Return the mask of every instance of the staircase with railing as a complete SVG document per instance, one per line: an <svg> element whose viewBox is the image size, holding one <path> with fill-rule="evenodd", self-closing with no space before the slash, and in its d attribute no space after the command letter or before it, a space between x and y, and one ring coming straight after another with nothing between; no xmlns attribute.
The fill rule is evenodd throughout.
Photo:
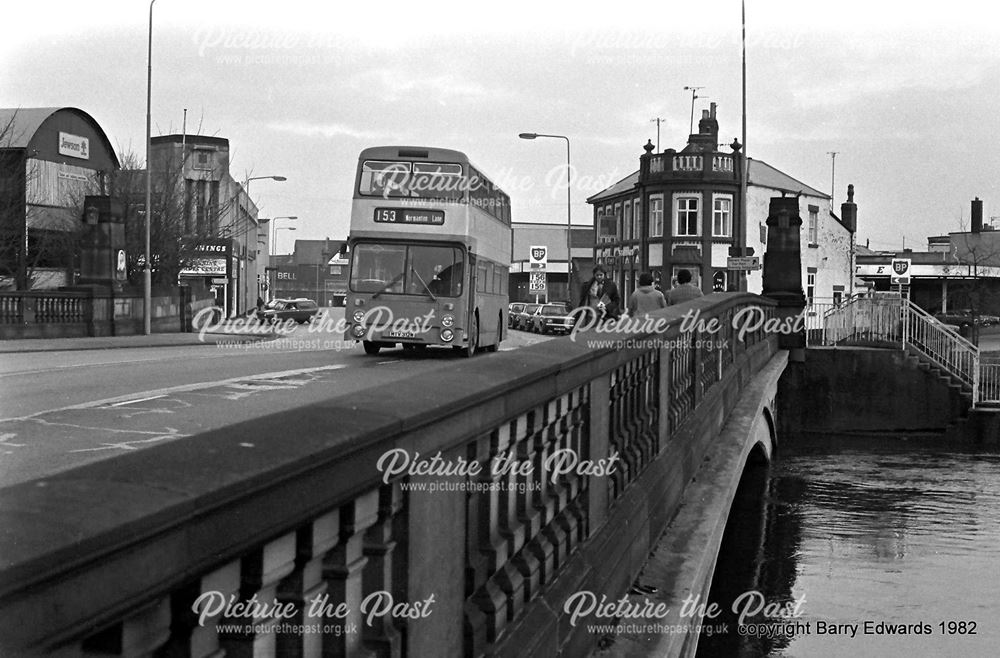
<svg viewBox="0 0 1000 658"><path fill-rule="evenodd" d="M873 297L857 297L842 301L820 301L814 298L804 311L807 344L813 346L871 346L898 347L914 355L922 362L947 374L960 386L973 405L1000 404L1000 361L995 362L984 358L977 347L949 326L943 324L911 301L897 296L877 296Z"/></svg>

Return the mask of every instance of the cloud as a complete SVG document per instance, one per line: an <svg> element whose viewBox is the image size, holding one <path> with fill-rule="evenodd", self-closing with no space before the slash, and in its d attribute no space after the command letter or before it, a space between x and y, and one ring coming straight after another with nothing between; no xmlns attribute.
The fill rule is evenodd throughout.
<svg viewBox="0 0 1000 658"><path fill-rule="evenodd" d="M356 129L346 125L334 123L311 123L300 121L294 122L267 123L267 128L278 132L290 133L298 136L311 137L319 136L329 139L343 137L370 142L382 142L392 139L386 134Z"/></svg>

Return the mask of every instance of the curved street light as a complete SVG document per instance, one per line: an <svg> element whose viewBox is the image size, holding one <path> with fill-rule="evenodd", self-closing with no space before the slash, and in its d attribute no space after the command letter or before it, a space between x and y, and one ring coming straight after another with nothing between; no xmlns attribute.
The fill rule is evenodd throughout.
<svg viewBox="0 0 1000 658"><path fill-rule="evenodd" d="M144 325L144 335L151 335L151 265L150 242L151 202L151 164L150 160L151 140L151 68L153 17L153 6L156 0L151 0L149 7L148 49L147 58L146 138L146 177L144 231L144 279L143 283L144 301L143 321Z"/></svg>
<svg viewBox="0 0 1000 658"><path fill-rule="evenodd" d="M297 227L279 227L275 229L275 241L277 241L277 232L281 230L295 231Z"/></svg>
<svg viewBox="0 0 1000 658"><path fill-rule="evenodd" d="M567 290L568 300L572 305L573 293L573 277L572 244L571 235L572 231L571 212L571 175L570 152L570 141L568 137L563 135L546 134L525 132L519 134L519 138L529 140L533 140L539 137L562 139L566 141L566 161L567 183L567 233L566 237L567 255Z"/></svg>
<svg viewBox="0 0 1000 658"><path fill-rule="evenodd" d="M273 250L272 254L277 254L277 247L276 243L277 237L277 230L276 225L278 220L297 220L298 216L279 216L270 219L272 235L273 238L270 243Z"/></svg>

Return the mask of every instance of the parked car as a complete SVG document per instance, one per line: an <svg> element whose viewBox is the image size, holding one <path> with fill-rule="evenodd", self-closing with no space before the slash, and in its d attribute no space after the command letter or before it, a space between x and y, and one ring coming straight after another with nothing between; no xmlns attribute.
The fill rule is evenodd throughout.
<svg viewBox="0 0 1000 658"><path fill-rule="evenodd" d="M508 328L515 328L515 320L517 315L523 311L526 304L518 302L508 304Z"/></svg>
<svg viewBox="0 0 1000 658"><path fill-rule="evenodd" d="M513 328L528 331L529 327L530 318L541 305L528 303L524 305L524 307L520 312L513 316L514 320Z"/></svg>
<svg viewBox="0 0 1000 658"><path fill-rule="evenodd" d="M263 322L276 322L290 319L300 324L310 322L319 312L317 304L314 300L302 298L294 299L275 299L265 305L264 310L258 311L257 318Z"/></svg>
<svg viewBox="0 0 1000 658"><path fill-rule="evenodd" d="M1000 325L1000 317L993 315L983 314L979 316L981 326L993 326Z"/></svg>
<svg viewBox="0 0 1000 658"><path fill-rule="evenodd" d="M970 310L960 310L934 314L935 319L946 325L952 325L956 327L961 331L968 331L975 323L974 316Z"/></svg>
<svg viewBox="0 0 1000 658"><path fill-rule="evenodd" d="M568 307L563 304L546 304L539 307L530 319L529 330L543 334L550 333L569 333L574 325L574 318L570 315Z"/></svg>
<svg viewBox="0 0 1000 658"><path fill-rule="evenodd" d="M952 324L943 322L935 316L932 320L941 326L957 333L961 333L961 329L959 325Z"/></svg>

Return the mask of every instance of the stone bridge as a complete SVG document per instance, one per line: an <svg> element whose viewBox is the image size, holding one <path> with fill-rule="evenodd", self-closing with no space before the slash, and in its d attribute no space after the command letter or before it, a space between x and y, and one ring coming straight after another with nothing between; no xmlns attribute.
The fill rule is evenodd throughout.
<svg viewBox="0 0 1000 658"><path fill-rule="evenodd" d="M362 391L89 465L5 489L0 499L0 654L75 656L580 656L609 650L584 622L602 622L599 606L592 615L576 615L568 602L580 593L613 603L626 597L653 550L668 555L657 563L659 590L646 598L676 611L678 602L692 592L707 595L721 538L737 486L747 466L769 459L775 447L775 394L788 354L762 323L779 311L770 299L742 293L718 293L654 314L659 326L625 327L617 334L592 330L518 350L462 361L384 389ZM691 655L698 635L683 633L656 637L611 639L611 652Z"/></svg>

